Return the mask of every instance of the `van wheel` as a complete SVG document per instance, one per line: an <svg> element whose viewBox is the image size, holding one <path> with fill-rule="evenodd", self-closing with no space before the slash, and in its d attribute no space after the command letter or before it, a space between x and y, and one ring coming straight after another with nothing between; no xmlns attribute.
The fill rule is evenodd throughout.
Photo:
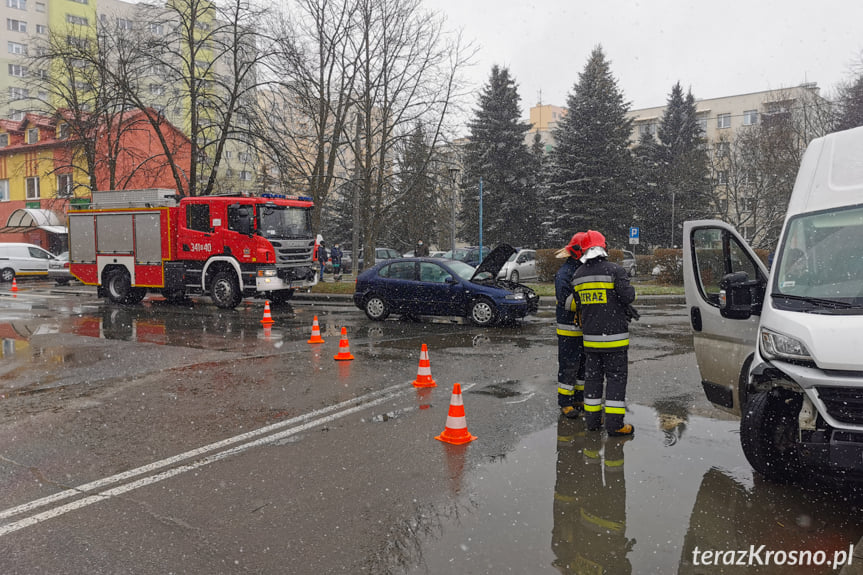
<svg viewBox="0 0 863 575"><path fill-rule="evenodd" d="M210 294L213 301L217 307L224 309L234 309L242 300L242 295L236 275L233 271L220 271L215 275L210 287Z"/></svg>
<svg viewBox="0 0 863 575"><path fill-rule="evenodd" d="M0 279L4 282L11 282L15 277L15 271L10 268L4 268L0 274Z"/></svg>
<svg viewBox="0 0 863 575"><path fill-rule="evenodd" d="M105 283L105 290L108 298L112 303L121 304L127 303L127 299L130 295L131 291L131 281L128 272L124 270L115 270L108 273Z"/></svg>
<svg viewBox="0 0 863 575"><path fill-rule="evenodd" d="M485 298L481 298L474 301L471 305L469 311L469 319L474 325L483 327L493 324L496 319L497 312L493 303L489 300Z"/></svg>
<svg viewBox="0 0 863 575"><path fill-rule="evenodd" d="M795 481L801 473L801 465L799 457L798 426L798 416L802 403L802 398L797 394L775 389L767 392L759 392L748 396L741 422L741 442L744 454L753 469L767 479L779 483L787 483Z"/></svg>

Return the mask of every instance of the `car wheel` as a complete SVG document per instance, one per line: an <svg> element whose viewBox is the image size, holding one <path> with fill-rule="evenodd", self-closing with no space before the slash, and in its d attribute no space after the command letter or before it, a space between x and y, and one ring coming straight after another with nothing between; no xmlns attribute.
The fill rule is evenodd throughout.
<svg viewBox="0 0 863 575"><path fill-rule="evenodd" d="M366 299L364 307L365 312L368 318L375 321L382 321L388 316L390 312L388 304L379 295L373 295Z"/></svg>
<svg viewBox="0 0 863 575"><path fill-rule="evenodd" d="M127 299L130 295L131 289L131 281L128 272L124 269L117 269L108 273L106 280L105 290L108 298L112 303L121 304L127 303Z"/></svg>
<svg viewBox="0 0 863 575"><path fill-rule="evenodd" d="M520 278L519 274L517 270L513 270L510 277L510 280L515 283L518 283Z"/></svg>
<svg viewBox="0 0 863 575"><path fill-rule="evenodd" d="M210 287L210 294L212 299L216 306L222 309L234 309L242 300L242 296L236 275L233 271L220 271L215 276Z"/></svg>
<svg viewBox="0 0 863 575"><path fill-rule="evenodd" d="M799 456L798 429L798 414L803 401L799 395L777 390L766 392L758 392L748 397L741 422L741 444L746 458L755 471L767 479L775 482L784 483L792 482L800 475L801 467Z"/></svg>
<svg viewBox="0 0 863 575"><path fill-rule="evenodd" d="M284 304L294 296L295 290L293 289L287 289L285 290L281 290L273 291L269 293L270 299L273 304L277 305Z"/></svg>
<svg viewBox="0 0 863 575"><path fill-rule="evenodd" d="M11 282L15 277L15 271L10 268L4 268L0 274L0 279L4 282Z"/></svg>
<svg viewBox="0 0 863 575"><path fill-rule="evenodd" d="M471 304L469 312L469 319L474 325L481 326L487 326L493 324L496 318L497 313L494 305L489 299L481 298L476 300Z"/></svg>

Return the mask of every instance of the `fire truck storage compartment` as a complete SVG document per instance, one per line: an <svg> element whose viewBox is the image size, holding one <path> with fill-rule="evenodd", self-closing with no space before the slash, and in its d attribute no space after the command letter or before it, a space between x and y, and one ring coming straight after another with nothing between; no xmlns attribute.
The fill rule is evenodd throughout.
<svg viewBox="0 0 863 575"><path fill-rule="evenodd" d="M70 246L70 262L79 263L95 263L96 259L94 224L94 216L91 214L69 214L69 235L71 239Z"/></svg>
<svg viewBox="0 0 863 575"><path fill-rule="evenodd" d="M131 255L134 251L134 243L132 234L133 226L133 214L97 214L96 221L97 251L100 255L109 254L124 254Z"/></svg>

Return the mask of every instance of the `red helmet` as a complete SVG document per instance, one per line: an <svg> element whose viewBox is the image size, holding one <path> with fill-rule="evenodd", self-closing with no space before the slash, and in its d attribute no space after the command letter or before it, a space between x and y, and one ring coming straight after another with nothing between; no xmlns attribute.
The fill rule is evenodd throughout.
<svg viewBox="0 0 863 575"><path fill-rule="evenodd" d="M582 240L581 246L582 250L586 252L589 248L594 247L606 248L606 241L604 236L599 231L589 230L584 233L584 237Z"/></svg>
<svg viewBox="0 0 863 575"><path fill-rule="evenodd" d="M584 240L585 232L576 232L572 237L569 243L565 246L565 250L571 255L577 259L583 255L584 244Z"/></svg>

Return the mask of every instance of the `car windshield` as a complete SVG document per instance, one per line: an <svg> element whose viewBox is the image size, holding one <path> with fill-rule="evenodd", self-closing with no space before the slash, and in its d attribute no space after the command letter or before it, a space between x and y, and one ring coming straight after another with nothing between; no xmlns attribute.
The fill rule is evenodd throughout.
<svg viewBox="0 0 863 575"><path fill-rule="evenodd" d="M863 261L860 257L858 247L863 241L863 207L840 209L795 217L790 219L779 255L779 265L774 281L774 296L786 295L790 298L803 298L815 300L831 300L854 305L863 305Z"/></svg>
<svg viewBox="0 0 863 575"><path fill-rule="evenodd" d="M476 268L460 261L456 260L448 263L448 267L457 275L464 280L470 280L475 272Z"/></svg>
<svg viewBox="0 0 863 575"><path fill-rule="evenodd" d="M311 210L307 208L287 208L283 206L263 205L258 208L260 216L259 230L265 238L300 238L312 236L312 229Z"/></svg>
<svg viewBox="0 0 863 575"><path fill-rule="evenodd" d="M451 259L459 261L463 261L467 258L469 254L469 250L462 248L456 248L455 250L451 250L446 252L441 256L444 258Z"/></svg>
<svg viewBox="0 0 863 575"><path fill-rule="evenodd" d="M514 262L522 252L516 252L512 254L507 261L508 262Z"/></svg>

